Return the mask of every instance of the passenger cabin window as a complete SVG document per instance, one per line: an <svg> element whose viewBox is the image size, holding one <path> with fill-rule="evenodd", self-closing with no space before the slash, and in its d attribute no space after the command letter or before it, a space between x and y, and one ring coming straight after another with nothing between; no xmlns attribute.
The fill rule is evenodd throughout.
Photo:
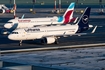
<svg viewBox="0 0 105 70"><path fill-rule="evenodd" d="M12 34L18 34L18 32L12 32Z"/></svg>
<svg viewBox="0 0 105 70"><path fill-rule="evenodd" d="M10 23L14 23L12 22L7 22Z"/></svg>
<svg viewBox="0 0 105 70"><path fill-rule="evenodd" d="M30 29L24 30L27 32L31 32L40 31L40 29L38 28L36 29Z"/></svg>

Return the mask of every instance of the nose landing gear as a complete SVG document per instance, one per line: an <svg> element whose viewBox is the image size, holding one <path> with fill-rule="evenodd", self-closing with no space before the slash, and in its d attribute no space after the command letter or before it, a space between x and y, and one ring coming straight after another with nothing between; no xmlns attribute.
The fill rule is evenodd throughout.
<svg viewBox="0 0 105 70"><path fill-rule="evenodd" d="M22 40L20 40L19 45L20 46L22 46Z"/></svg>

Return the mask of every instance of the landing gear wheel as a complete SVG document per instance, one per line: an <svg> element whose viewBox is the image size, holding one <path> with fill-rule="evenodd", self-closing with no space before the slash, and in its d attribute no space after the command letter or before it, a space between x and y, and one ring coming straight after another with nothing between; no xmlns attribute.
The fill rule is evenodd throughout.
<svg viewBox="0 0 105 70"><path fill-rule="evenodd" d="M58 39L56 39L55 42L55 44L59 44Z"/></svg>
<svg viewBox="0 0 105 70"><path fill-rule="evenodd" d="M59 44L59 42L57 41L55 41L55 44Z"/></svg>
<svg viewBox="0 0 105 70"><path fill-rule="evenodd" d="M19 46L22 46L22 43L19 43Z"/></svg>
<svg viewBox="0 0 105 70"><path fill-rule="evenodd" d="M41 41L42 44L45 45L47 44L47 42L46 38L43 38Z"/></svg>

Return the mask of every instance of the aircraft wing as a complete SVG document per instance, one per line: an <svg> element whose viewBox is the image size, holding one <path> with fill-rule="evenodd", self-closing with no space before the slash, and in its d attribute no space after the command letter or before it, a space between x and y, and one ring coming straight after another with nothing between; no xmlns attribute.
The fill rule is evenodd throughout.
<svg viewBox="0 0 105 70"><path fill-rule="evenodd" d="M88 33L77 33L75 34L65 34L59 35L61 34L53 35L46 35L42 37L65 37L77 35L77 36L86 35Z"/></svg>
<svg viewBox="0 0 105 70"><path fill-rule="evenodd" d="M50 35L46 35L42 37L61 37L61 36L65 37L77 35L78 36L90 34L90 33L80 33L70 34L66 34L66 32L62 33L64 34L60 34ZM95 33L97 26L95 26L91 33L94 33Z"/></svg>

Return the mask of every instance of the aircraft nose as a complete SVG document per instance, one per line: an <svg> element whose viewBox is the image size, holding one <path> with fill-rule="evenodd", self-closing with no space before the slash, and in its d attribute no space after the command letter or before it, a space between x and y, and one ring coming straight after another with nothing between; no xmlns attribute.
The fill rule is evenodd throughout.
<svg viewBox="0 0 105 70"><path fill-rule="evenodd" d="M8 23L7 22L4 26L5 28L10 29L12 26L12 24Z"/></svg>
<svg viewBox="0 0 105 70"><path fill-rule="evenodd" d="M13 40L14 40L14 37L10 34L9 36L8 34L8 39Z"/></svg>

